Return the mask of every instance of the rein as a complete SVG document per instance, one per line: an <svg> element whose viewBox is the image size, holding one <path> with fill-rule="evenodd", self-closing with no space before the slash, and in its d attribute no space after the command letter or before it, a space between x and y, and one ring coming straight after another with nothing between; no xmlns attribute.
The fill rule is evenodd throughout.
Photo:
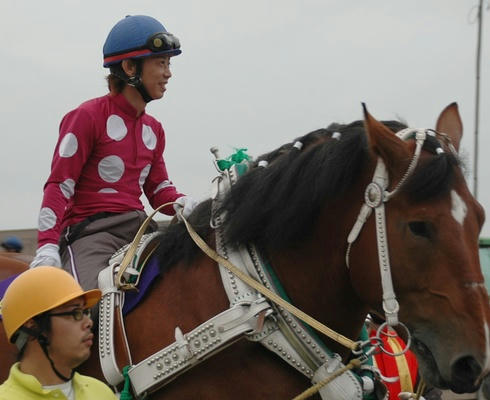
<svg viewBox="0 0 490 400"><path fill-rule="evenodd" d="M278 305L282 307L295 316L325 335L351 350L359 350L361 342L355 342L329 328L317 320L305 313L270 290L254 279L245 274L238 268L228 260L219 255L216 251L208 246L205 242L195 231L186 219L182 215L182 219L185 224L189 234L194 241L203 252L216 262L224 266L241 280Z"/></svg>
<svg viewBox="0 0 490 400"><path fill-rule="evenodd" d="M244 282L272 301L285 309L295 316L330 338L353 351L358 351L365 343L360 341L356 342L336 332L302 311L279 296L254 279L246 275L238 268L226 259L219 255L214 249L210 248L200 236L195 231L183 215L181 213L181 217L191 237L201 250L212 259L224 266ZM136 254L137 246L149 223L154 215L162 208L169 205L174 204L174 202L170 202L161 205L148 216L140 227L122 261L116 276L116 283L117 287L124 290L135 289L137 282L133 283L125 282L123 276L129 264Z"/></svg>
<svg viewBox="0 0 490 400"><path fill-rule="evenodd" d="M136 282L132 283L123 281L123 275L128 267L129 263L132 261L136 254L137 248L141 238L145 232L154 215L161 209L167 206L172 205L177 203L175 202L169 202L161 205L152 212L145 220L141 225L132 241L119 266L119 269L115 281L117 288L125 290L129 290L136 289L137 285L139 281L139 274Z"/></svg>

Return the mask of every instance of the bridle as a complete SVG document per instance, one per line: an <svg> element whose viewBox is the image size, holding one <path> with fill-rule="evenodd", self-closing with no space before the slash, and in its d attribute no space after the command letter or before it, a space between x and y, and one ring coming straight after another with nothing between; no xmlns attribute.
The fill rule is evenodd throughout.
<svg viewBox="0 0 490 400"><path fill-rule="evenodd" d="M390 200L401 188L414 171L418 163L423 145L428 136L441 136L453 154L458 155L448 136L430 129L420 129L406 128L395 134L404 141L415 137L416 145L413 156L405 173L392 190L388 192L389 178L385 163L379 156L372 180L367 186L364 193L364 201L356 221L347 238L346 264L349 269L349 258L352 245L358 237L363 226L374 210L375 215L376 233L379 263L380 272L383 295L383 308L385 315L386 325L391 326L401 325L406 330L410 338L408 330L404 324L399 321L398 317L399 305L393 287L387 237L385 210L384 204ZM442 147L437 147L436 154L445 153Z"/></svg>

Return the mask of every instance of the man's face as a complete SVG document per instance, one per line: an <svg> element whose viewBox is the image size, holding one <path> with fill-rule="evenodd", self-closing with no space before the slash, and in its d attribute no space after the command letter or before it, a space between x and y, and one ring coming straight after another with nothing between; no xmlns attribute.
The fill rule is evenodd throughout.
<svg viewBox="0 0 490 400"><path fill-rule="evenodd" d="M76 321L72 315L65 315L63 316L51 316L51 331L49 337L49 342L48 351L53 360L55 365L64 366L73 369L89 358L94 335L91 331L93 323L89 316L84 315L80 321ZM80 297L62 305L50 311L50 314L69 312L77 309L82 310L86 307L84 299Z"/></svg>
<svg viewBox="0 0 490 400"><path fill-rule="evenodd" d="M166 90L166 84L172 75L170 71L170 56L154 56L152 57L148 57L144 59L141 79L150 96L154 99L158 99L162 98Z"/></svg>

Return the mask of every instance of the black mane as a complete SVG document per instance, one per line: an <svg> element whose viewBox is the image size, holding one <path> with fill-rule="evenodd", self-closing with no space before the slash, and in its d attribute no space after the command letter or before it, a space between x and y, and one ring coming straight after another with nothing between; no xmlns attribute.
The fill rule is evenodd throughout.
<svg viewBox="0 0 490 400"><path fill-rule="evenodd" d="M237 244L256 243L262 248L279 249L292 245L305 239L311 231L318 212L327 202L343 195L359 176L369 157L363 121L356 121L348 125L332 124L327 128L314 131L258 158L232 188L224 200L221 210L227 212L224 225L227 242ZM435 138L430 136L423 147L435 155L419 166L403 188L411 200L416 202L447 193L452 183L454 168L460 162L449 152L438 154L435 149L440 146ZM168 268L182 260L189 264L197 253L197 247L187 233L184 224L174 224L164 234L158 252L163 269ZM210 238L211 203L209 200L199 205L189 221L203 238ZM385 125L395 132L407 127L396 121L382 121ZM270 163L266 168L257 166L262 159ZM300 151L293 145L297 140L304 145ZM336 132L340 133L340 138L336 139Z"/></svg>

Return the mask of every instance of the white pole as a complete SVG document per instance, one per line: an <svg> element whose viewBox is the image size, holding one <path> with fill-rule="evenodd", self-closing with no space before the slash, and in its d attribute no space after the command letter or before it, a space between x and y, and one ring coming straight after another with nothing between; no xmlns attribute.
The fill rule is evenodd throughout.
<svg viewBox="0 0 490 400"><path fill-rule="evenodd" d="M478 31L477 46L476 69L476 81L475 104L475 123L474 156L474 165L473 169L474 185L474 197L478 200L478 160L479 142L478 143L479 124L480 81L481 48L482 25L483 23L483 0L480 0L478 8Z"/></svg>

